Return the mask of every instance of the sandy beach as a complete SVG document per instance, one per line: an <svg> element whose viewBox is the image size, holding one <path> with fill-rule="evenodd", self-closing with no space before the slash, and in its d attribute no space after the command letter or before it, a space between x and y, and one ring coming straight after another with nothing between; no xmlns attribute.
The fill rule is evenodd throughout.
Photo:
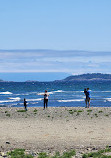
<svg viewBox="0 0 111 158"><path fill-rule="evenodd" d="M44 151L48 152L59 151L61 152L66 150L84 148L102 148L107 145L111 146L111 108L103 107L92 107L88 109L79 107L49 107L45 110L41 107L34 107L28 108L28 112L22 112L23 108L11 108L1 107L0 110L0 151L4 151L16 148L22 148L30 150L36 150L39 152Z"/></svg>

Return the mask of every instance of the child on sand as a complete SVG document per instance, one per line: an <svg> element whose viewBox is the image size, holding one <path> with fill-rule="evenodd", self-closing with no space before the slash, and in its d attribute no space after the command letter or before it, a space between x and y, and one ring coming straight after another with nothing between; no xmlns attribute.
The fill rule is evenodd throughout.
<svg viewBox="0 0 111 158"><path fill-rule="evenodd" d="M27 112L27 102L25 98L24 99L24 107Z"/></svg>

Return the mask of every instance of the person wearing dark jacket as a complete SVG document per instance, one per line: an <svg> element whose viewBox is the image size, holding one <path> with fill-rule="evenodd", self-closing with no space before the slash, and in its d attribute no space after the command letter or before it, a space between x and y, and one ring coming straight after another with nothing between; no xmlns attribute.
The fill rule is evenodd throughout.
<svg viewBox="0 0 111 158"><path fill-rule="evenodd" d="M48 94L47 90L45 90L44 97L44 109L47 108L48 104L48 98L49 94Z"/></svg>
<svg viewBox="0 0 111 158"><path fill-rule="evenodd" d="M24 107L27 112L27 102L25 98L24 99Z"/></svg>

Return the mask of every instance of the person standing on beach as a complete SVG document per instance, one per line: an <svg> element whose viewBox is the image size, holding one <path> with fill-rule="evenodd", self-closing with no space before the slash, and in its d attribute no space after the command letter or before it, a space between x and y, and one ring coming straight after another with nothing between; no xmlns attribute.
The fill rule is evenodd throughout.
<svg viewBox="0 0 111 158"><path fill-rule="evenodd" d="M44 97L44 109L47 108L48 104L48 98L49 94L48 94L47 90L45 90Z"/></svg>
<svg viewBox="0 0 111 158"><path fill-rule="evenodd" d="M85 87L84 92L85 96L86 95L87 89Z"/></svg>
<svg viewBox="0 0 111 158"><path fill-rule="evenodd" d="M27 102L25 98L24 99L24 107L27 112Z"/></svg>
<svg viewBox="0 0 111 158"><path fill-rule="evenodd" d="M86 95L87 89L85 87L84 91L85 97ZM86 102L86 97L85 99L85 104Z"/></svg>
<svg viewBox="0 0 111 158"><path fill-rule="evenodd" d="M90 92L89 88L87 88L86 95L86 101L85 99L86 104L86 108L89 108L90 106Z"/></svg>

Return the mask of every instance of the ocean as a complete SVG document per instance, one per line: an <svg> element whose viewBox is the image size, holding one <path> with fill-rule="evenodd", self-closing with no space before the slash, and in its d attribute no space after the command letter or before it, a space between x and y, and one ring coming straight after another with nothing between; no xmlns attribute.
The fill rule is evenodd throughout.
<svg viewBox="0 0 111 158"><path fill-rule="evenodd" d="M85 105L85 101L84 88L85 88L89 87L91 91L91 106L94 107L110 107L111 105L111 81L99 81L94 80L90 81L84 81L64 82L0 82L0 106L15 107L23 107L23 100L25 97L28 104L28 107L42 107L43 105L43 95L45 90L48 90L49 94L49 99L48 106L51 107L65 107L63 106L70 107L84 107Z"/></svg>

